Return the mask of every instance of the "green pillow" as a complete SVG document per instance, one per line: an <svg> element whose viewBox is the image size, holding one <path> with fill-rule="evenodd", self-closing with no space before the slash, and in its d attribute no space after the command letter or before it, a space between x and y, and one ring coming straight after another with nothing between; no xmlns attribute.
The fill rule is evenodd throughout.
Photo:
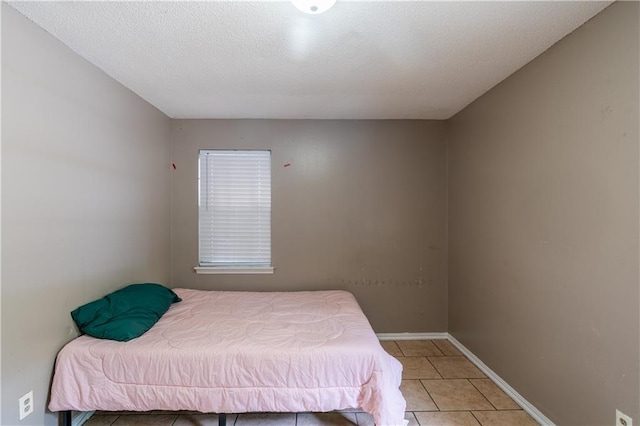
<svg viewBox="0 0 640 426"><path fill-rule="evenodd" d="M150 329L170 307L172 303L182 300L171 290L159 284L150 283L133 284L116 291L100 299L84 305L71 312L71 316L80 330L84 333L97 338L108 339L120 341L128 341L140 336Z"/></svg>

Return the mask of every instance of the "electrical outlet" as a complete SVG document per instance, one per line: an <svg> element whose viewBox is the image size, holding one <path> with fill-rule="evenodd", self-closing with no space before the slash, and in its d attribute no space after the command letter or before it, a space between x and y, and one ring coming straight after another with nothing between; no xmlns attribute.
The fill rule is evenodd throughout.
<svg viewBox="0 0 640 426"><path fill-rule="evenodd" d="M29 391L28 393L23 396L19 399L19 419L22 420L29 415L34 412L33 391Z"/></svg>
<svg viewBox="0 0 640 426"><path fill-rule="evenodd" d="M620 411L616 409L616 421L615 425L618 426L632 426L632 418L626 415Z"/></svg>

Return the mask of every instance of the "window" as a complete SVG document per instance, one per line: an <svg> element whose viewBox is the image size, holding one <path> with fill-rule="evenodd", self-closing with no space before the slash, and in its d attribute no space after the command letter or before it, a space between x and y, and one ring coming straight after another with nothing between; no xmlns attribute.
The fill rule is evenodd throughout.
<svg viewBox="0 0 640 426"><path fill-rule="evenodd" d="M273 271L271 263L271 152L250 150L201 150L199 157L199 267L195 267L198 273L269 273Z"/></svg>

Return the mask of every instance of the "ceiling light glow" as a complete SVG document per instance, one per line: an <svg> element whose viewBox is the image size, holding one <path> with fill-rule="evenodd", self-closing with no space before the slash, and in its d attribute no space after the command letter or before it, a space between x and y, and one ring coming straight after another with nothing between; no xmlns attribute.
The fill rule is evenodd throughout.
<svg viewBox="0 0 640 426"><path fill-rule="evenodd" d="M320 14L328 10L335 4L337 0L291 0L292 3L296 8L305 13L312 14Z"/></svg>

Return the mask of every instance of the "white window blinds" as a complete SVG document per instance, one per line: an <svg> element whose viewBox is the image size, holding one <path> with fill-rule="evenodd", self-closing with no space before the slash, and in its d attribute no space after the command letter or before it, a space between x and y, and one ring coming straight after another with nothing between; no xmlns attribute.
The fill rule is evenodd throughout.
<svg viewBox="0 0 640 426"><path fill-rule="evenodd" d="M199 161L199 254L201 267L271 267L271 151L235 150L201 150Z"/></svg>

